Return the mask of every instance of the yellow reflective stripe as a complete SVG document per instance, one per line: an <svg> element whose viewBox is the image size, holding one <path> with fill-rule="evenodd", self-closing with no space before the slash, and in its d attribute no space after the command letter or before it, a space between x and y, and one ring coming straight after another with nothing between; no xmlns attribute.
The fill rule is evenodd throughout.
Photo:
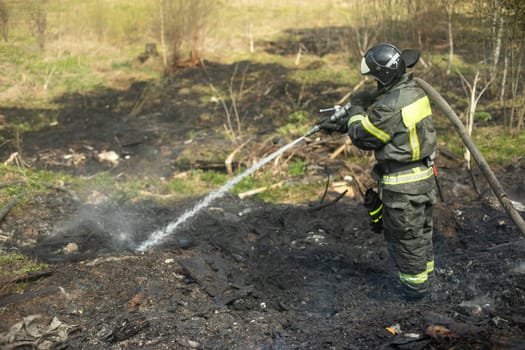
<svg viewBox="0 0 525 350"><path fill-rule="evenodd" d="M348 126L349 125L355 122L360 122L365 118L364 115L358 115L360 114L352 116L349 120L348 122Z"/></svg>
<svg viewBox="0 0 525 350"><path fill-rule="evenodd" d="M408 274L400 272L399 276L401 281L404 282L412 284L421 284L428 280L428 274L426 270L422 272L421 273L412 275L413 274Z"/></svg>
<svg viewBox="0 0 525 350"><path fill-rule="evenodd" d="M369 212L369 215L372 216L376 214L382 210L383 208L383 204L379 204L381 205L375 210L371 212Z"/></svg>
<svg viewBox="0 0 525 350"><path fill-rule="evenodd" d="M410 128L409 129L409 141L411 146L412 154L412 161L416 161L420 159L420 147L419 140L417 134L417 129L414 124L414 126Z"/></svg>
<svg viewBox="0 0 525 350"><path fill-rule="evenodd" d="M427 96L424 96L411 104L405 107L403 107L401 111L402 115L403 122L407 128L413 128L419 122L432 114L429 100Z"/></svg>
<svg viewBox="0 0 525 350"><path fill-rule="evenodd" d="M404 125L408 128L409 132L409 141L411 146L412 154L412 160L415 161L420 159L420 147L419 140L417 134L417 123L424 119L432 114L429 100L427 96L424 96L411 104L401 109L402 118Z"/></svg>
<svg viewBox="0 0 525 350"><path fill-rule="evenodd" d="M385 185L398 185L403 184L420 181L429 178L433 176L433 171L432 167L422 170L418 167L413 168L411 173L402 174L396 175L384 175L381 179L381 183Z"/></svg>
<svg viewBox="0 0 525 350"><path fill-rule="evenodd" d="M430 273L434 270L434 260L427 262L427 269L424 271L418 274L413 275L400 272L399 274L401 282L405 282L413 284L421 284L428 280L429 274Z"/></svg>
<svg viewBox="0 0 525 350"><path fill-rule="evenodd" d="M432 273L430 272L434 271L434 260L427 262L427 273Z"/></svg>
<svg viewBox="0 0 525 350"><path fill-rule="evenodd" d="M360 115L355 115L349 119L348 125L349 125L355 122L360 122L366 131L380 140L384 143L386 143L390 141L391 140L391 136L389 134L378 128L370 122L368 116Z"/></svg>

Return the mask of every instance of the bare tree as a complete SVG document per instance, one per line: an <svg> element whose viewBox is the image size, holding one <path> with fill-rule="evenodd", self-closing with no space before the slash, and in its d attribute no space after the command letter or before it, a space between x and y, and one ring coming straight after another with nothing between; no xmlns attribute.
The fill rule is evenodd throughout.
<svg viewBox="0 0 525 350"><path fill-rule="evenodd" d="M454 47L453 30L452 23L453 19L453 15L455 11L457 0L441 0L442 5L444 10L447 17L447 27L449 46L449 54L447 68L446 73L447 75L451 73L452 66L454 54Z"/></svg>
<svg viewBox="0 0 525 350"><path fill-rule="evenodd" d="M9 17L10 19L9 9L6 3L2 0L0 0L0 34L5 42L9 41L8 40L9 28Z"/></svg>
<svg viewBox="0 0 525 350"><path fill-rule="evenodd" d="M369 1L364 6L362 2L357 1L353 3L353 7L351 13L354 15L351 17L346 15L348 23L354 23L358 24L353 27L353 32L354 40L349 41L351 47L350 51L354 53L358 57L363 56L366 50L376 41L376 37L382 32L383 26L383 22L377 19L383 17L381 11L383 11L376 1Z"/></svg>
<svg viewBox="0 0 525 350"><path fill-rule="evenodd" d="M457 72L461 79L463 87L466 93L469 98L469 102L466 121L466 127L469 137L472 133L474 124L474 119L478 103L481 97L489 87L493 80L492 78L483 86L478 93L478 83L480 83L480 71L478 67L474 78L472 84L458 71ZM467 168L470 169L471 154L469 150L465 148L464 157L467 164Z"/></svg>
<svg viewBox="0 0 525 350"><path fill-rule="evenodd" d="M164 6L164 2L163 0L159 0L159 4L160 30L160 34L161 50L163 61L164 69L167 69L168 63L167 53L167 49L165 39L165 23Z"/></svg>
<svg viewBox="0 0 525 350"><path fill-rule="evenodd" d="M159 0L160 32L161 45L163 49L166 68L170 66L174 67L183 62L189 62L195 65L203 55L204 40L207 27L217 1L209 0ZM189 51L189 57L185 60L183 52L186 47ZM166 52L171 52L169 58Z"/></svg>
<svg viewBox="0 0 525 350"><path fill-rule="evenodd" d="M525 3L521 0L501 0L501 6L504 7L503 13L505 17L504 36L505 55L504 78L501 85L502 89L500 97L500 101L506 104L508 100L510 109L509 114L505 116L505 125L511 134L519 132L523 127L523 120L525 112L525 85L523 81L525 73L523 69L523 64L525 57L525 42L523 38L525 34ZM509 96L507 101L504 94L508 87Z"/></svg>
<svg viewBox="0 0 525 350"><path fill-rule="evenodd" d="M500 104L503 105L504 103L505 96L506 90L506 83L508 74L509 64L509 59L508 54L505 54L504 58L504 62L503 69L501 76L500 93L499 100L500 98Z"/></svg>
<svg viewBox="0 0 525 350"><path fill-rule="evenodd" d="M29 8L30 20L31 31L35 37L39 46L41 50L45 50L46 41L47 19L47 11L46 6L47 0L40 1L32 1Z"/></svg>
<svg viewBox="0 0 525 350"><path fill-rule="evenodd" d="M514 64L513 65L515 68L512 75L510 79L511 91L511 105L510 116L508 122L508 126L511 134L516 132L520 129L518 127L514 128L516 115L517 113L519 116L519 110L525 108L523 104L524 96L523 83L520 78L523 75L522 68L524 49L523 45L515 50L511 50L511 60ZM523 122L522 119L520 124L519 121L517 126L522 126ZM520 85L522 86L522 90L520 91ZM520 97L520 93L521 91L521 99Z"/></svg>
<svg viewBox="0 0 525 350"><path fill-rule="evenodd" d="M494 40L492 55L491 76L495 76L497 72L497 67L499 62L500 54L502 46L502 40L504 31L505 19L505 8L500 0L492 0L493 12L493 16L491 29Z"/></svg>

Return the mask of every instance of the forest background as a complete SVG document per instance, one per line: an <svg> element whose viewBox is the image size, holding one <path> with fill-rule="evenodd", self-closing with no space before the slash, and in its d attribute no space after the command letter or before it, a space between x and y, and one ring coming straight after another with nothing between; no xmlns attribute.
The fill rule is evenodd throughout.
<svg viewBox="0 0 525 350"><path fill-rule="evenodd" d="M36 1L0 0L0 105L4 108L17 108L33 111L31 118L1 115L1 147L16 146L16 152L1 160L3 177L8 180L18 176L57 179L78 184L87 179L71 178L60 172L42 172L24 158L23 140L26 135L57 124L58 97L68 94L87 96L107 88L124 90L140 80L155 88L178 77L186 69L210 62L231 65L231 75L222 81L206 82L187 81L186 91L199 90L222 106L217 113L198 115L201 120L221 119L215 131L230 142L215 155L222 162L257 131L258 125L247 123L243 105L250 90L258 87L245 85L249 76L248 65L273 64L287 68L286 80L295 90L287 89L280 95L283 108L263 109L257 113L278 121L275 130L266 134L290 140L301 135L319 118L318 109L328 106L312 105L306 97L313 87L321 81L339 84L330 96L347 97L356 88L372 83L358 75L359 61L366 49L376 42L391 42L402 48L417 48L423 52L415 73L432 84L454 108L492 166L517 163L525 153L524 115L525 109L524 57L525 53L525 4L519 0L444 0L432 2L420 0L349 1L273 0L192 1L176 0L136 1L130 0L50 0ZM195 178L216 185L226 182L228 173L196 169L187 177L174 179L176 185L162 190L192 195L210 191L210 186L195 192ZM138 117L157 96L149 88L135 102L123 101L118 110L130 117ZM463 156L463 145L446 121L441 124L441 143L454 153ZM265 176L263 171L256 179L247 179L238 192L274 183L275 172ZM308 160L296 159L286 165L281 173L283 177L305 174ZM197 135L190 130L182 136L191 141ZM184 155L182 163L193 162L190 155ZM137 186L130 186L125 191L134 191Z"/></svg>

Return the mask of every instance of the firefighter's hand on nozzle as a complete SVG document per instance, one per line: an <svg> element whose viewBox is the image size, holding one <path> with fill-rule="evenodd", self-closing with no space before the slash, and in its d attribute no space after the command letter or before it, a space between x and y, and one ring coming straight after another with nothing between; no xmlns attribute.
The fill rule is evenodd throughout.
<svg viewBox="0 0 525 350"><path fill-rule="evenodd" d="M344 133L348 132L348 126L349 116L344 116L344 117L334 120L328 118L319 122L317 124L321 130L329 134L334 133L332 132Z"/></svg>

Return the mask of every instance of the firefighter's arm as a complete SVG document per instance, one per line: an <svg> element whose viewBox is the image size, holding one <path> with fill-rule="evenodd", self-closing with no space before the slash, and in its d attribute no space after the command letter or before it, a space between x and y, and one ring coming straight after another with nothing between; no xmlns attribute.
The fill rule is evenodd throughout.
<svg viewBox="0 0 525 350"><path fill-rule="evenodd" d="M348 122L348 133L353 143L358 147L364 150L376 150L381 148L387 143L391 141L391 136L388 129L388 120L392 113L390 109L383 106L375 106L371 113L367 114L363 109L355 108Z"/></svg>

